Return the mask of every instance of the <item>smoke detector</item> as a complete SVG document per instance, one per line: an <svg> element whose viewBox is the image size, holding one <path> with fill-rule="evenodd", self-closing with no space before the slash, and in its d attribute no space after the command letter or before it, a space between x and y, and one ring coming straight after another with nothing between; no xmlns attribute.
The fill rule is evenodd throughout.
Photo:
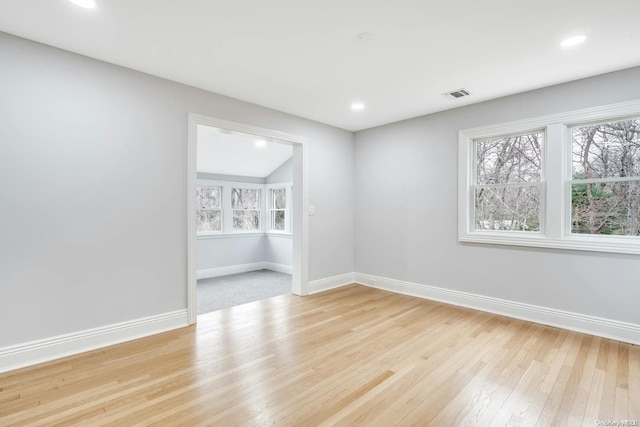
<svg viewBox="0 0 640 427"><path fill-rule="evenodd" d="M371 41L372 39L372 34L370 33L361 33L355 36L355 40L362 43L367 43Z"/></svg>
<svg viewBox="0 0 640 427"><path fill-rule="evenodd" d="M441 94L444 96L448 99L452 100L471 95L469 91L463 88L455 90L445 93Z"/></svg>

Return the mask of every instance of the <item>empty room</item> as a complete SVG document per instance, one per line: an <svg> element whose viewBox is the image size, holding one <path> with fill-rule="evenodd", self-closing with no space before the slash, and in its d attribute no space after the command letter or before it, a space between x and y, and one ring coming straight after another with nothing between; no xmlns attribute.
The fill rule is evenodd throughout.
<svg viewBox="0 0 640 427"><path fill-rule="evenodd" d="M292 232L291 219L293 196L292 188L293 146L282 142L268 141L252 134L233 132L223 128L201 125L196 125L197 172L196 223L196 266L198 315L292 292Z"/></svg>
<svg viewBox="0 0 640 427"><path fill-rule="evenodd" d="M0 7L0 426L65 425L300 426L546 426L639 425L640 411L640 1L520 1L274 2L75 0L5 0ZM199 314L201 281L267 269L288 275L289 291ZM232 143L228 149L203 147L197 135L203 128ZM243 138L251 148L233 170L228 152L239 148ZM283 147L286 152L272 164L259 146ZM218 163L213 168L200 164L205 157ZM250 163L261 171L243 170Z"/></svg>

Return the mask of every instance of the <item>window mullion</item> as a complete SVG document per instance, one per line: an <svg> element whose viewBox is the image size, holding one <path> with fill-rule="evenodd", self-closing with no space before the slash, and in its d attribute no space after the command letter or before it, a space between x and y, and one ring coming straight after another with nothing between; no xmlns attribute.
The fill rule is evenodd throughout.
<svg viewBox="0 0 640 427"><path fill-rule="evenodd" d="M580 179L576 179L570 181L574 184L605 183L629 182L640 181L640 176L626 176L622 177L600 178Z"/></svg>
<svg viewBox="0 0 640 427"><path fill-rule="evenodd" d="M567 155L566 144L567 128L562 124L552 124L547 127L546 132L546 143L544 147L543 190L545 197L542 198L543 208L543 219L545 235L549 238L556 239L561 239L565 232L565 210L566 190L567 186L566 181L566 170Z"/></svg>
<svg viewBox="0 0 640 427"><path fill-rule="evenodd" d="M640 143L637 132L640 127L640 100L624 103L459 131L458 136L458 220L459 240L463 242L489 243L593 251L640 254L640 174L637 169L640 162ZM533 138L522 140L543 129L544 135L542 150L536 149L534 158L528 155ZM539 233L528 232L529 218L533 218L536 191L539 196ZM539 158L540 181L534 184L535 177L525 162ZM520 144L515 152L508 150L504 144ZM525 226L520 229L513 223L521 218ZM525 174L512 180L512 173ZM537 189L527 189L536 185Z"/></svg>
<svg viewBox="0 0 640 427"><path fill-rule="evenodd" d="M222 202L221 204L222 208L222 213L223 233L231 233L233 230L233 213L231 201L232 199L232 185L225 185L221 188L223 188Z"/></svg>
<svg viewBox="0 0 640 427"><path fill-rule="evenodd" d="M292 210L293 202L293 186L287 186L285 192L286 201L285 216L285 231L288 233L292 233L292 219L291 221L292 216L293 208Z"/></svg>

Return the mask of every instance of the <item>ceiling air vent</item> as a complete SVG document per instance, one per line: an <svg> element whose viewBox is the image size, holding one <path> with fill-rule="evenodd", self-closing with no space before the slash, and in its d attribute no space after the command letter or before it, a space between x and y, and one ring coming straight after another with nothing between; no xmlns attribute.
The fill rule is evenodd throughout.
<svg viewBox="0 0 640 427"><path fill-rule="evenodd" d="M459 89L445 93L441 94L451 100L463 97L470 95L469 91L465 89Z"/></svg>

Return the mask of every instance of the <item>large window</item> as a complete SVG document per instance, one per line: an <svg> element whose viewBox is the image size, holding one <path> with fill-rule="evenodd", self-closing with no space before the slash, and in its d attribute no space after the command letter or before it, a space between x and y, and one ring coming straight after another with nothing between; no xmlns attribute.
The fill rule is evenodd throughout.
<svg viewBox="0 0 640 427"><path fill-rule="evenodd" d="M265 184L249 182L231 181L200 178L198 182L196 199L197 207L197 233L200 238L227 238L231 235L242 237L266 233L291 234L291 212L293 188L290 183L275 183Z"/></svg>
<svg viewBox="0 0 640 427"><path fill-rule="evenodd" d="M460 241L631 253L640 253L640 101L626 103L459 131L459 237Z"/></svg>
<svg viewBox="0 0 640 427"><path fill-rule="evenodd" d="M287 230L287 193L286 188L272 188L270 191L269 216L270 216L270 231L283 232Z"/></svg>
<svg viewBox="0 0 640 427"><path fill-rule="evenodd" d="M521 135L507 136L474 141L475 148L474 205L475 228L479 230L504 230L534 232L539 232L541 223L541 200L542 154L543 132L535 132Z"/></svg>
<svg viewBox="0 0 640 427"><path fill-rule="evenodd" d="M571 226L572 233L600 235L617 235L640 236L640 118L630 119L571 128L572 154L571 208L572 217Z"/></svg>
<svg viewBox="0 0 640 427"><path fill-rule="evenodd" d="M221 204L222 188L219 186L198 186L197 189L196 201L197 207L197 233L218 232L222 231L222 215Z"/></svg>
<svg viewBox="0 0 640 427"><path fill-rule="evenodd" d="M231 204L233 217L233 229L243 231L260 230L261 226L260 215L261 217L261 190L252 188L232 188Z"/></svg>

